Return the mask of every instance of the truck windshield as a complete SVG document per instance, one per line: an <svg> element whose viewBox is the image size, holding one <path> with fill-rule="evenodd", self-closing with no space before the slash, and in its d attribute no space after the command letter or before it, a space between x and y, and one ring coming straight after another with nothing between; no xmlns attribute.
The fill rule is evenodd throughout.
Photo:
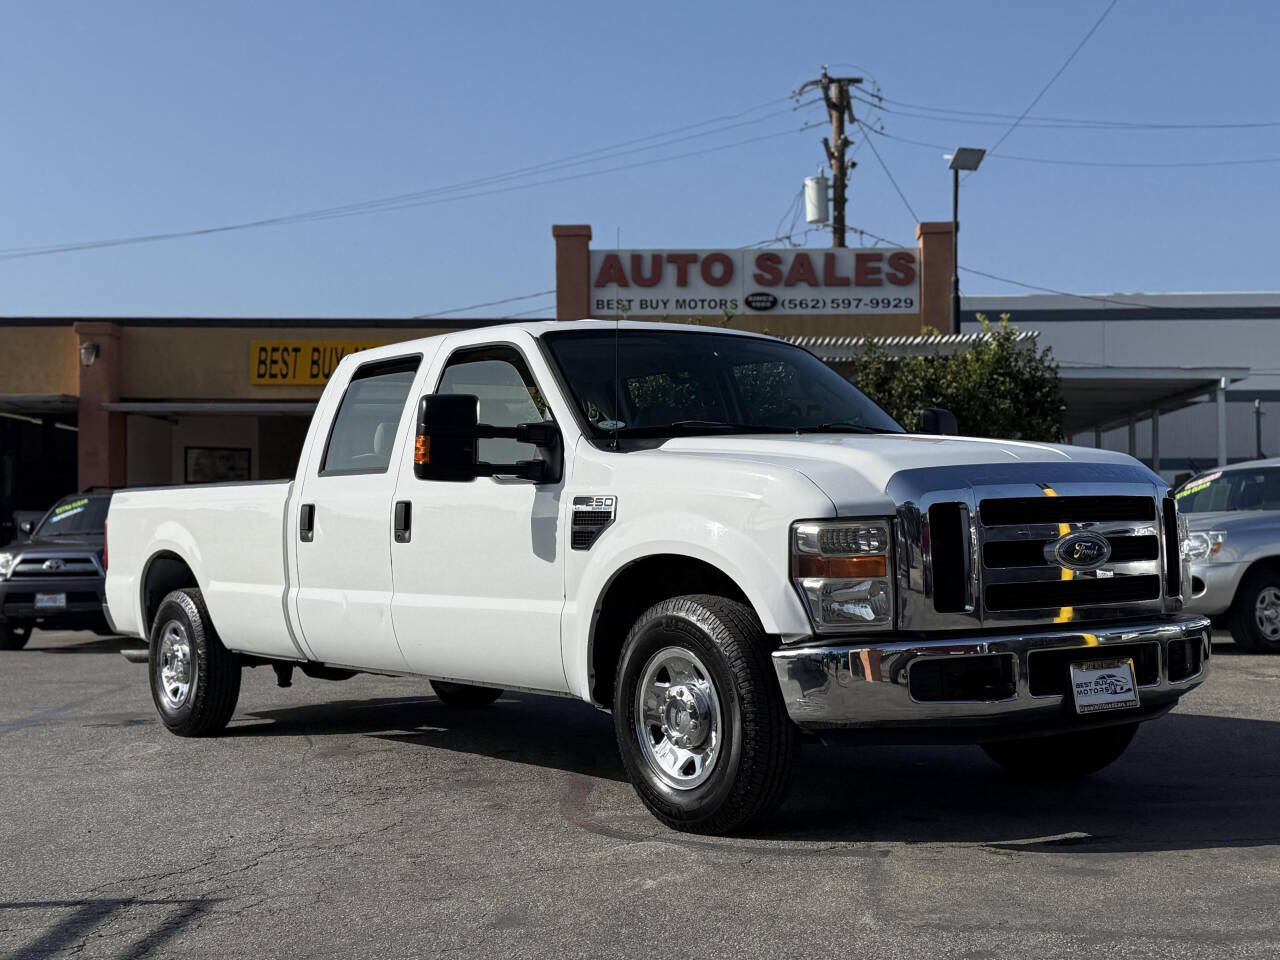
<svg viewBox="0 0 1280 960"><path fill-rule="evenodd" d="M1179 510L1184 513L1204 513L1208 512L1280 510L1280 468L1246 469L1210 472L1191 479L1175 492Z"/></svg>
<svg viewBox="0 0 1280 960"><path fill-rule="evenodd" d="M692 434L798 432L903 433L903 428L854 386L809 352L782 342L730 334L626 329L555 332L543 337L577 405L595 438L624 437L663 437Z"/></svg>
<svg viewBox="0 0 1280 960"><path fill-rule="evenodd" d="M47 513L34 533L36 537L93 535L103 534L110 501L109 497L91 497L73 496L65 499L57 504Z"/></svg>

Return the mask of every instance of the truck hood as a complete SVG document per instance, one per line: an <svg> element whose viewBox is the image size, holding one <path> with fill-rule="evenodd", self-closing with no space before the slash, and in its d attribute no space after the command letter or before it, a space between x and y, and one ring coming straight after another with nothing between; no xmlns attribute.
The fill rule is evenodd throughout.
<svg viewBox="0 0 1280 960"><path fill-rule="evenodd" d="M804 474L822 490L843 513L845 509L878 511L891 504L885 492L892 477L902 471L931 467L1027 463L1059 464L1076 463L1142 466L1126 454L1086 447L961 437L908 434L805 434L797 435L751 435L675 438L662 443L660 451L683 456L729 458L786 467Z"/></svg>

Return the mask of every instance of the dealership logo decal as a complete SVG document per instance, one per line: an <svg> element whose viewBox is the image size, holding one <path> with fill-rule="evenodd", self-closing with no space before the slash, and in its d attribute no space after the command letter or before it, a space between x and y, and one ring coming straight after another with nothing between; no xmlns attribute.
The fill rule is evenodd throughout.
<svg viewBox="0 0 1280 960"><path fill-rule="evenodd" d="M1067 535L1049 545L1046 551L1049 559L1064 568L1072 570L1094 570L1104 565L1111 556L1111 545L1105 537L1091 532L1080 532Z"/></svg>
<svg viewBox="0 0 1280 960"><path fill-rule="evenodd" d="M774 309L778 303L778 299L775 295L765 292L755 292L746 296L745 301L746 305L751 309L755 311L768 311Z"/></svg>

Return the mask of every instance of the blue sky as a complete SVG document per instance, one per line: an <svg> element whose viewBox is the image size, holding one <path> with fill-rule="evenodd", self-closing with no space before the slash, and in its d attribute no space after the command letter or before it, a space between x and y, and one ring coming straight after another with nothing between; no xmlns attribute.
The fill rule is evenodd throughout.
<svg viewBox="0 0 1280 960"><path fill-rule="evenodd" d="M6 41L0 72L0 250L219 226L449 186L747 111L742 117L672 135L713 133L663 147L498 183L508 187L700 150L702 155L558 183L378 213L133 246L0 260L0 315L412 316L553 287L552 222L588 222L604 246L687 247L736 246L770 238L821 151L818 107L792 113L781 99L825 64L855 64L893 100L949 109L1015 115L1024 109L1106 6L1106 0L1053 3L852 2L828 7L773 3L257 2L5 3ZM988 272L1069 292L1276 290L1280 165L1159 169L1056 166L992 158L962 186L961 262ZM1153 122L1278 122L1280 4L1121 1L1033 112L1034 116ZM1280 128L1156 131L1036 128L1015 130L1000 151L1021 156L1113 162L1166 162L1280 157ZM922 220L950 217L950 179L939 150L878 137L874 143ZM849 223L911 243L914 222L868 147L860 147L850 189ZM911 118L899 112L880 116L887 134L931 143L991 146L1004 127ZM490 317L551 303L549 296L462 315ZM1019 292L992 280L962 279L968 293Z"/></svg>

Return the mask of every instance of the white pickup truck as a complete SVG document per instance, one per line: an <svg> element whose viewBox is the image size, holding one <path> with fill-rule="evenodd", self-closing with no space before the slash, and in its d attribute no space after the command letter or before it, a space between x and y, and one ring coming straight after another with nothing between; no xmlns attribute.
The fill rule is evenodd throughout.
<svg viewBox="0 0 1280 960"><path fill-rule="evenodd" d="M423 676L447 705L482 707L507 689L573 696L612 713L621 757L642 802L675 829L725 833L769 813L782 801L799 741L979 743L994 760L1020 776L1078 778L1119 757L1140 722L1160 716L1205 678L1210 651L1209 620L1182 612L1190 577L1179 546L1185 527L1162 481L1131 457L1100 450L909 433L843 378L804 350L765 336L695 326L585 321L489 327L367 350L343 359L318 403L293 481L117 492L108 517L107 611L119 632L148 638L151 692L165 726L182 736L218 733L234 714L243 666L273 665L284 685L295 670L331 681L360 673Z"/></svg>

